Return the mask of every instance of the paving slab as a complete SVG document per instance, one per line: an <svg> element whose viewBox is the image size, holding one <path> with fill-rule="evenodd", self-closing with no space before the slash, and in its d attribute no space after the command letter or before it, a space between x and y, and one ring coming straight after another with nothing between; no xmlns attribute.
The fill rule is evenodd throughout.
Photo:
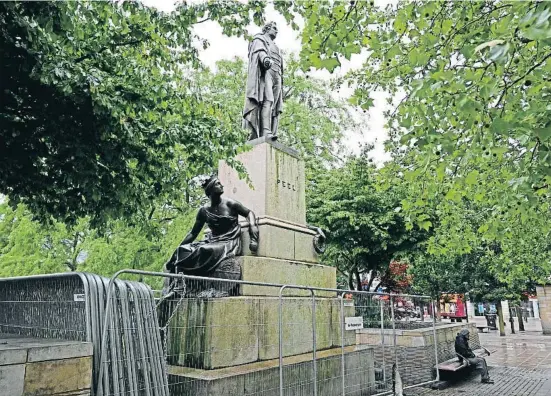
<svg viewBox="0 0 551 396"><path fill-rule="evenodd" d="M500 337L498 332L483 333L479 334L481 345L495 352L486 359L489 366L489 371L494 384L480 384L480 374L475 372L460 379L454 383L449 383L447 388L440 390L433 390L426 388L419 388L409 389L404 392L405 396L487 396L491 395L508 396L551 396L551 336L545 336L538 330L539 324L536 319L530 319L526 326L528 331L512 334L508 331L506 336Z"/></svg>

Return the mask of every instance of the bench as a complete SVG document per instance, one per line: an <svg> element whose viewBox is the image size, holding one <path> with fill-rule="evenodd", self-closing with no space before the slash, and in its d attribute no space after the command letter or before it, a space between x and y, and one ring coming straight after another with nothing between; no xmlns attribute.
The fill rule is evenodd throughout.
<svg viewBox="0 0 551 396"><path fill-rule="evenodd" d="M457 357L435 365L435 370L437 367L439 371L456 372L464 369L469 367L470 365L467 359L463 358L461 362L458 357ZM473 351L476 357L489 356L490 352L485 348L481 348Z"/></svg>
<svg viewBox="0 0 551 396"><path fill-rule="evenodd" d="M489 326L483 325L477 325L476 327L479 333L482 333L489 332L490 328Z"/></svg>
<svg viewBox="0 0 551 396"><path fill-rule="evenodd" d="M456 357L446 361L434 366L434 374L436 377L436 368L438 368L440 375L440 380L432 384L431 387L432 389L439 390L445 389L449 384L449 380L453 377L455 373L464 371L469 372L474 368L464 357L461 363L458 357ZM490 351L483 347L472 351L476 357L490 356Z"/></svg>

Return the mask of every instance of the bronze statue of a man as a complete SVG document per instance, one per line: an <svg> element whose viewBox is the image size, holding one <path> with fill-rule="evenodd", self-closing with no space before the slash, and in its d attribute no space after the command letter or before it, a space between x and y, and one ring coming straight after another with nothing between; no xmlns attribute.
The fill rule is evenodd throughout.
<svg viewBox="0 0 551 396"><path fill-rule="evenodd" d="M250 140L264 136L271 139L276 139L279 119L283 106L283 60L279 49L274 42L278 32L276 22L270 22L264 26L261 34L255 35L248 48L248 71L245 102L243 114L243 126L250 130Z"/></svg>

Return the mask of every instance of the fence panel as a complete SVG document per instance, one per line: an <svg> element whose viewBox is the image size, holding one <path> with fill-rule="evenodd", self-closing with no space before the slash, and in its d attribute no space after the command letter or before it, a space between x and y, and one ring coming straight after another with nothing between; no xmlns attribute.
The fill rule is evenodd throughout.
<svg viewBox="0 0 551 396"><path fill-rule="evenodd" d="M145 338L147 330L151 334L157 332L159 339L158 350L152 343L148 354L148 345L133 347L139 351L142 347L151 358L149 364L162 360L165 364L166 386L170 395L279 395L279 291L282 285L263 284L226 279L182 276L134 271L140 273L140 280L159 289L164 283L167 287L163 296L160 290L153 291L154 298L145 297L156 309L155 329L147 327L135 339ZM304 296L304 291L291 297L290 290L285 297L284 313L286 318L290 318L285 329L289 346L284 352L288 355L298 355L304 348L304 340L312 336L307 327L311 322L311 315L304 320L304 314L309 311L312 299ZM122 350L119 357L113 355L113 344L117 350L120 346L116 344L118 328L111 326L105 331L102 363L102 376L111 383L105 395L118 395L128 391L120 379L120 367L132 366L131 348L122 343ZM163 383L151 384L158 373L144 364L141 375L144 380L137 394L159 395ZM112 302L107 316L126 316L118 307L123 306L123 296L119 294L110 298ZM305 370L299 372L296 388L306 388ZM126 329L132 334L140 332L139 324L132 321ZM294 356L296 365L300 366L300 356ZM118 390L113 383L114 379L119 382ZM170 285L163 281L171 278ZM143 301L133 305L143 306ZM134 277L122 273L122 277ZM145 381L148 373L149 382Z"/></svg>
<svg viewBox="0 0 551 396"><path fill-rule="evenodd" d="M382 395L391 393L393 365L397 367L406 388L432 382L437 346L434 342L434 323L432 302L425 297L314 288L290 285L264 284L234 280L185 276L129 271L140 274L144 283L161 285L160 278L172 277L168 294L142 292L137 301L119 292L112 293L106 318L102 362L104 382L108 382L106 395L134 394L161 395L256 395L261 396L304 395ZM128 307L134 306L136 318L144 317L143 304L149 307L146 316L156 319L144 327L135 320L125 318ZM142 365L133 366L132 349L138 356L149 356ZM131 378L138 379L138 389L129 389ZM139 345L132 347L132 340L137 338ZM154 380L165 375L166 381Z"/></svg>
<svg viewBox="0 0 551 396"><path fill-rule="evenodd" d="M81 273L5 279L0 280L0 332L26 336L91 341L94 345L94 389L98 395L198 396L205 395L231 396L382 395L392 392L392 366L396 365L406 387L418 386L433 381L433 368L438 354L441 360L451 353L449 335L435 337L432 302L425 297L314 288L302 286L245 282L233 279L206 278L127 270L120 272L110 280L91 274ZM167 279L170 285L162 294L160 290Z"/></svg>
<svg viewBox="0 0 551 396"><path fill-rule="evenodd" d="M89 288L87 281L80 273L40 276L18 277L0 279L0 333L11 334L33 337L62 339L78 341L91 341L91 335L89 330L90 314L88 303L84 298Z"/></svg>
<svg viewBox="0 0 551 396"><path fill-rule="evenodd" d="M372 347L374 351L374 362L376 374L376 388L371 390L376 394L385 394L392 391L393 383L393 365L397 369L405 388L423 385L434 381L434 367L436 363L435 333L432 302L429 298L405 295L367 294L360 292L348 292L354 297L356 313L364 318L364 328L357 331L356 337L358 345L366 345Z"/></svg>

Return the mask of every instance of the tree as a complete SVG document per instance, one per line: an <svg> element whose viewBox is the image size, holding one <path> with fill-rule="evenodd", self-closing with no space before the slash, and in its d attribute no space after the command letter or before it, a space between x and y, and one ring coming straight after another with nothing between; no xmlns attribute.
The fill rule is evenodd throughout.
<svg viewBox="0 0 551 396"><path fill-rule="evenodd" d="M55 221L50 224L42 224L32 218L32 213L21 203L13 210L8 203L2 203L0 207L0 276L18 276L69 271L87 271L110 277L117 271L126 268L159 271L185 233L192 225L195 218L195 211L189 210L170 218L154 217L146 224L130 224L123 220L111 220L101 232L91 229L87 219L79 219L76 225L71 226ZM159 210L159 215L166 215L166 212Z"/></svg>
<svg viewBox="0 0 551 396"><path fill-rule="evenodd" d="M187 69L198 67L197 50L194 46L193 25L208 19L219 21L226 34L244 34L245 28L253 19L259 25L263 20L263 2L253 1L244 4L227 1L205 3L194 6L182 5L173 13L165 14L144 6L138 2L4 2L0 3L0 75L0 149L4 157L0 167L0 191L10 196L10 203L15 207L20 201L44 221L49 221L51 216L73 225L79 217L90 216L92 226L104 224L108 219L131 216L138 212L149 213L148 207L158 196L177 193L177 179L182 176L189 181L193 175L212 169L221 158L231 161L245 138L242 129L230 128L221 133L217 108L199 100L191 90Z"/></svg>
<svg viewBox="0 0 551 396"><path fill-rule="evenodd" d="M324 262L335 265L340 273L349 279L349 287L353 288L354 280L357 288L361 290L361 274L370 274L370 285L377 276L385 273L391 260L401 253L408 251L426 238L426 231L417 229L411 230L406 229L406 220L400 210L401 194L400 186L395 186L384 191L377 191L377 170L364 153L360 156L350 158L342 167L329 170L318 175L318 179L313 182L313 188L309 200L308 221L327 230L328 246L323 258Z"/></svg>
<svg viewBox="0 0 551 396"><path fill-rule="evenodd" d="M389 113L389 125L396 148L406 145L417 152L417 165L436 163L444 170L451 169L458 183L477 177L472 171L487 171L492 161L501 160L518 178L508 180L526 195L547 195L551 177L548 150L551 140L551 129L547 129L546 102L542 97L549 88L548 78L551 54L544 50L546 41L551 38L550 4L546 3L493 1L448 2L442 1L400 2L396 8L390 7L385 11L365 12L369 5L362 2L338 3L322 2L318 4L306 3L296 7L308 18L303 35L304 48L301 54L304 67L312 66L326 68L330 58L337 62L339 57L348 57L365 49L372 51L362 70L351 75L358 86L353 99L368 109L373 103L369 96L373 90L383 89L397 95L403 90L403 97L395 111ZM311 56L313 51L319 51L319 56ZM315 41L314 32L320 37ZM347 30L348 25L356 28Z"/></svg>
<svg viewBox="0 0 551 396"><path fill-rule="evenodd" d="M386 292L392 293L403 294L408 293L412 285L413 278L409 270L410 266L407 261L400 261L392 260L389 265L387 270L381 278L380 285L386 287ZM377 290L378 287L374 289Z"/></svg>
<svg viewBox="0 0 551 396"><path fill-rule="evenodd" d="M14 276L61 272L68 270L75 271L81 250L82 242L85 236L82 230L82 224L76 227L72 233L68 232L64 225L59 223L48 226L44 226L32 220L32 216L22 203L12 210L7 203L1 203L0 208L0 276Z"/></svg>
<svg viewBox="0 0 551 396"><path fill-rule="evenodd" d="M370 93L376 90L389 91L394 108L386 114L390 135L387 147L393 154L394 162L388 165L387 186L398 183L397 179L406 181L408 188L402 207L411 223L421 225L436 211L441 225L428 247L431 253L451 256L467 254L477 247L497 243L503 251L500 262L491 261L496 276L509 285L531 274L534 263L544 269L537 274L551 272L549 248L545 241L551 236L549 225L551 166L551 135L549 127L547 92L551 87L551 55L546 46L551 38L551 10L548 2L471 1L467 2L414 1L381 10L366 2L298 2L288 13L296 11L305 18L301 63L303 68L316 67L330 70L339 65L340 59L369 50L369 57L361 69L350 74L350 81L357 87L352 101L367 109L374 105ZM480 210L481 218L472 223L458 220L470 204L470 210ZM513 243L513 235L521 238Z"/></svg>

